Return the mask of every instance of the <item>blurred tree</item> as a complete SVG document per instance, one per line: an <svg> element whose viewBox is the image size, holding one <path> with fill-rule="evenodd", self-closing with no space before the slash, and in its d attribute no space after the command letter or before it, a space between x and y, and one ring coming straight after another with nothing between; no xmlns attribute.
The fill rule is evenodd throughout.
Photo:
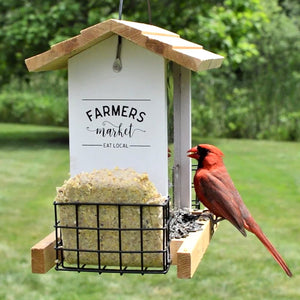
<svg viewBox="0 0 300 300"><path fill-rule="evenodd" d="M299 22L299 2L290 0L280 1L280 6L276 0L261 0L260 3L264 13L267 17L266 22L255 25L259 34L248 34L247 46L254 45L250 54L244 51L243 58L240 62L226 56L225 66L218 70L214 70L195 76L194 95L198 95L198 99L194 99L193 120L195 128L206 135L241 138L263 138L287 140L300 140L300 104L299 100L300 88L300 45ZM236 50L232 53L233 57L237 57L242 48ZM230 61L230 66L226 67L226 62ZM230 71L237 61L236 68ZM296 7L292 12L291 7Z"/></svg>
<svg viewBox="0 0 300 300"><path fill-rule="evenodd" d="M2 29L0 33L0 83L8 82L12 76L23 77L27 75L27 71L24 67L24 59L48 49L50 45L66 39L77 34L82 29L109 18L118 18L118 11L119 1L107 0L92 0L88 1L78 0L46 0L42 1L36 0L3 0L0 4L0 24ZM151 3L153 24L177 32L187 39L204 44L206 48L224 55L228 58L225 64L235 71L239 69L239 63L258 53L256 47L249 40L265 22L266 18L257 0L250 0L246 2L241 0L208 1L202 0L181 1L177 0L153 0ZM147 1L124 1L123 13L125 19L143 22L148 22Z"/></svg>
<svg viewBox="0 0 300 300"><path fill-rule="evenodd" d="M300 140L300 105L298 101L300 76L300 41L299 37L300 17L300 4L298 0L192 0L188 1L174 0L151 0L152 18L153 24L180 34L182 38L204 45L207 50L226 56L222 68L193 75L193 126L202 135L255 138L270 138ZM3 84L20 77L21 82L31 79L30 86L36 86L37 77L29 74L24 63L24 59L49 49L51 45L78 34L82 29L110 18L118 18L119 0L1 0L0 5L0 87L4 91ZM148 23L147 0L124 0L123 19ZM54 76L61 78L66 73L56 72Z"/></svg>

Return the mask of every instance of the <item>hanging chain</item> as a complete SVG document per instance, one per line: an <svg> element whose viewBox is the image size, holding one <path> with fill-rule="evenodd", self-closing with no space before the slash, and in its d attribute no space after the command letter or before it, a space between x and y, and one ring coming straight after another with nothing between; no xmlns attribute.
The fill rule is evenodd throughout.
<svg viewBox="0 0 300 300"><path fill-rule="evenodd" d="M113 71L118 73L119 72L122 70L121 53L122 41L122 37L120 36L118 36L118 42L116 56L115 60L113 64ZM151 9L150 0L147 0L149 24L152 24L152 18ZM123 0L120 0L119 7L119 20L123 19L122 18L123 4Z"/></svg>

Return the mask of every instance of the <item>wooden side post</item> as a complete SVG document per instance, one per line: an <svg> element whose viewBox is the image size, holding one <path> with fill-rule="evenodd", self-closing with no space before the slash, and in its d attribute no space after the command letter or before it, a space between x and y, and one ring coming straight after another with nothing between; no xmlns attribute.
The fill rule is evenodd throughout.
<svg viewBox="0 0 300 300"><path fill-rule="evenodd" d="M42 240L40 241L31 248L31 259L32 273L36 273L43 274L49 271L55 264L56 256L56 252L54 248L56 239L55 235L55 231L51 233Z"/></svg>
<svg viewBox="0 0 300 300"><path fill-rule="evenodd" d="M191 71L175 63L174 62L173 67L174 95L174 199L175 207L180 208L191 208L191 160L187 158L187 152L191 147L191 79Z"/></svg>

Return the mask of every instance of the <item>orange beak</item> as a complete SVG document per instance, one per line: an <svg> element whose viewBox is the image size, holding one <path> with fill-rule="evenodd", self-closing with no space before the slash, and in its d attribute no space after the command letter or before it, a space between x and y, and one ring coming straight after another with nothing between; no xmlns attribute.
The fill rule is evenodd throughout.
<svg viewBox="0 0 300 300"><path fill-rule="evenodd" d="M194 147L187 151L188 155L187 156L191 158L193 158L197 160L199 160L200 157L197 150L197 147Z"/></svg>

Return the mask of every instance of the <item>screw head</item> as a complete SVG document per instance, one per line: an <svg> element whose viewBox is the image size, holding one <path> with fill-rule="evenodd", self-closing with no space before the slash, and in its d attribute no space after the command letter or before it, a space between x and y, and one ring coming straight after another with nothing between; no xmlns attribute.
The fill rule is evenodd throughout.
<svg viewBox="0 0 300 300"><path fill-rule="evenodd" d="M122 68L122 64L120 59L119 58L115 58L117 59L114 61L113 67L113 71L117 73L121 71Z"/></svg>

